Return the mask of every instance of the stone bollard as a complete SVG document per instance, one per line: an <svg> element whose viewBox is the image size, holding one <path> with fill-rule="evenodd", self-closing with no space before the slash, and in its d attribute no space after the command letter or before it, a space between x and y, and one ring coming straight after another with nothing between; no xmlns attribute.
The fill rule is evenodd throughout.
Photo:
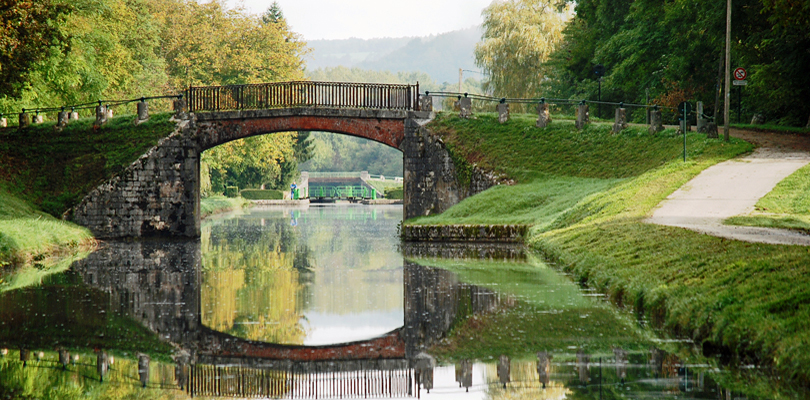
<svg viewBox="0 0 810 400"><path fill-rule="evenodd" d="M36 113L32 118L32 122L35 124L42 124L44 121L44 115L42 115L38 113Z"/></svg>
<svg viewBox="0 0 810 400"><path fill-rule="evenodd" d="M63 367L65 370L70 361L70 355L68 351L64 349L59 349L58 352L59 360L59 362Z"/></svg>
<svg viewBox="0 0 810 400"><path fill-rule="evenodd" d="M142 100L137 103L137 117L135 123L136 125L145 122L149 120L148 103Z"/></svg>
<svg viewBox="0 0 810 400"><path fill-rule="evenodd" d="M472 116L471 105L471 99L467 97L464 97L460 99L459 98L460 116L462 118L468 119Z"/></svg>
<svg viewBox="0 0 810 400"><path fill-rule="evenodd" d="M426 91L426 95L420 97L420 110L423 111L433 111L433 97L428 95Z"/></svg>
<svg viewBox="0 0 810 400"><path fill-rule="evenodd" d="M583 103L578 106L577 110L576 123L575 122L576 129L581 130L589 123L589 106Z"/></svg>
<svg viewBox="0 0 810 400"><path fill-rule="evenodd" d="M149 371L150 357L145 354L138 354L138 369L139 379L142 385L142 387L146 387L149 380Z"/></svg>
<svg viewBox="0 0 810 400"><path fill-rule="evenodd" d="M97 352L97 371L99 375L100 382L103 382L104 377L107 373L108 369L108 354L102 350Z"/></svg>
<svg viewBox="0 0 810 400"><path fill-rule="evenodd" d="M616 375L619 377L622 384L625 382L627 376L628 354L626 350L619 348L614 348L613 350L616 362Z"/></svg>
<svg viewBox="0 0 810 400"><path fill-rule="evenodd" d="M591 378L589 374L590 365L590 355L586 354L581 350L578 350L576 354L576 368L578 369L580 382L586 384L590 382Z"/></svg>
<svg viewBox="0 0 810 400"><path fill-rule="evenodd" d="M187 102L185 97L181 97L173 101L173 108L175 112L174 117L178 119L187 119Z"/></svg>
<svg viewBox="0 0 810 400"><path fill-rule="evenodd" d="M79 115L78 112L74 111L71 111L69 115L69 119L75 121L79 119Z"/></svg>
<svg viewBox="0 0 810 400"><path fill-rule="evenodd" d="M109 108L109 105L107 108L107 113L106 117L107 119L111 119L115 116L114 115L113 109Z"/></svg>
<svg viewBox="0 0 810 400"><path fill-rule="evenodd" d="M23 363L23 367L25 367L29 358L30 352L28 349L22 348L20 350L20 357L19 355L20 361L24 362Z"/></svg>
<svg viewBox="0 0 810 400"><path fill-rule="evenodd" d="M500 382L505 390L506 386L510 381L510 372L511 366L509 357L505 355L502 355L499 357L499 361L497 369L497 374Z"/></svg>
<svg viewBox="0 0 810 400"><path fill-rule="evenodd" d="M0 128L5 128L8 126L8 122L7 118L4 117L0 117Z"/></svg>
<svg viewBox="0 0 810 400"><path fill-rule="evenodd" d="M31 120L25 112L25 110L23 110L23 111L19 116L19 128L24 128L29 126L31 121Z"/></svg>
<svg viewBox="0 0 810 400"><path fill-rule="evenodd" d="M506 123L509 119L510 115L509 110L509 104L504 102L503 101L497 105L498 119L500 124Z"/></svg>
<svg viewBox="0 0 810 400"><path fill-rule="evenodd" d="M54 127L55 132L56 131L60 131L68 124L69 118L68 112L64 111L60 111L57 115L57 123Z"/></svg>
<svg viewBox="0 0 810 400"><path fill-rule="evenodd" d="M650 125L647 131L651 134L655 134L664 130L661 111L657 107L650 112Z"/></svg>
<svg viewBox="0 0 810 400"><path fill-rule="evenodd" d="M188 380L188 366L182 362L178 362L175 366L175 378L180 390L184 390L187 386Z"/></svg>
<svg viewBox="0 0 810 400"><path fill-rule="evenodd" d="M460 364L455 366L456 370L456 380L459 384L459 387L465 387L465 391L469 393L469 389L472 385L472 361L466 359L460 361Z"/></svg>
<svg viewBox="0 0 810 400"><path fill-rule="evenodd" d="M433 383L435 363L435 359L426 353L419 353L414 357L413 366L418 378L418 383L429 392L433 387Z"/></svg>
<svg viewBox="0 0 810 400"><path fill-rule="evenodd" d="M616 134L627 128L628 124L626 118L626 108L617 108L615 111L615 116L614 123L612 129L612 133Z"/></svg>
<svg viewBox="0 0 810 400"><path fill-rule="evenodd" d="M96 114L96 120L94 123L94 127L99 127L107 122L107 111L105 106L101 104L100 104L95 108Z"/></svg>
<svg viewBox="0 0 810 400"><path fill-rule="evenodd" d="M538 352L537 355L538 360L537 363L537 369L539 380L541 384L543 389L545 389L550 380L550 361L553 356L544 351L542 352Z"/></svg>
<svg viewBox="0 0 810 400"><path fill-rule="evenodd" d="M550 114L549 108L549 104L544 102L540 102L537 107L538 116L536 126L540 128L544 128L548 126L552 121Z"/></svg>

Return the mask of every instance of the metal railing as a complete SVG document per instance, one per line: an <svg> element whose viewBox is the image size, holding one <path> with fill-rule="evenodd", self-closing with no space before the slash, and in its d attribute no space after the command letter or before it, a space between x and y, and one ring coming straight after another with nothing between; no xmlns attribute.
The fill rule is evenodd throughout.
<svg viewBox="0 0 810 400"><path fill-rule="evenodd" d="M190 112L207 111L226 111L302 107L324 107L403 110L419 110L419 85L395 84L294 81L257 84L199 87L189 87L187 94L188 104Z"/></svg>

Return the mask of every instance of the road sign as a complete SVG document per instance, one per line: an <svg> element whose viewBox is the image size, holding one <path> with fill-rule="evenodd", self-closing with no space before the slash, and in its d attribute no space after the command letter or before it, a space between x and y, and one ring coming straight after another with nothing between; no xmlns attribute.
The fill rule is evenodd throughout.
<svg viewBox="0 0 810 400"><path fill-rule="evenodd" d="M692 109L692 104L688 102L681 102L678 106L678 112L682 114L685 113L690 113Z"/></svg>
<svg viewBox="0 0 810 400"><path fill-rule="evenodd" d="M733 73L734 79L738 81L742 81L746 79L747 75L747 71L743 68L740 67L735 69Z"/></svg>
<svg viewBox="0 0 810 400"><path fill-rule="evenodd" d="M745 80L736 80L732 82L733 85L738 86L745 86L747 85L747 81Z"/></svg>

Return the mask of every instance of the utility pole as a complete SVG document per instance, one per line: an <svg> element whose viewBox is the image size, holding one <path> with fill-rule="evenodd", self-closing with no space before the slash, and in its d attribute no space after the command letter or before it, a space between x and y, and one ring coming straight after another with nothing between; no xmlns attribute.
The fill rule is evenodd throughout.
<svg viewBox="0 0 810 400"><path fill-rule="evenodd" d="M725 69L725 74L724 95L725 99L724 104L724 139L727 143L729 140L729 121L730 99L730 65L731 21L731 0L727 0L726 33Z"/></svg>

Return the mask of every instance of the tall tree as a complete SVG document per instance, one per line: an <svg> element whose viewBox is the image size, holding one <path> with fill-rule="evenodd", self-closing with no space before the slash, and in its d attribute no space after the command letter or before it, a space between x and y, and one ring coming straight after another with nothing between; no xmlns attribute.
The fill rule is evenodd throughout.
<svg viewBox="0 0 810 400"><path fill-rule="evenodd" d="M561 10L557 8L553 0L506 0L494 2L482 12L484 19L484 31L482 40L475 48L475 63L490 75L484 87L497 95L511 97L533 97L539 93L540 85L545 75L544 63L562 38L562 32L569 15L570 5Z"/></svg>
<svg viewBox="0 0 810 400"><path fill-rule="evenodd" d="M277 23L281 22L284 18L283 13L277 1L274 1L271 5L265 12L262 16L262 20L264 24Z"/></svg>
<svg viewBox="0 0 810 400"><path fill-rule="evenodd" d="M15 97L19 96L25 84L28 80L32 69L36 64L50 56L52 50L56 50L59 54L67 48L65 32L60 28L72 8L60 2L45 0L1 0L0 5L0 96Z"/></svg>

